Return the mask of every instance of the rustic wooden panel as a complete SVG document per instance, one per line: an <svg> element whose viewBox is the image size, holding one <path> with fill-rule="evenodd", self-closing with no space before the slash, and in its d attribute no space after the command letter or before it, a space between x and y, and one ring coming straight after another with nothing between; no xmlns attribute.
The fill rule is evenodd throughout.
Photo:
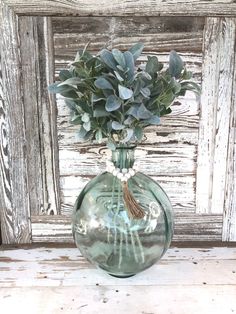
<svg viewBox="0 0 236 314"><path fill-rule="evenodd" d="M158 182L164 189L168 195L172 204L173 208L175 212L195 212L195 175L172 175L156 176L151 176L154 180ZM66 215L70 215L72 211L75 201L77 197L83 188L89 181L91 178L91 176L83 176L61 176L60 182L61 192L61 214ZM101 172L106 167L102 163L98 165L101 167Z"/></svg>
<svg viewBox="0 0 236 314"><path fill-rule="evenodd" d="M37 25L38 37L39 71L40 78L38 87L39 91L38 95L39 99L38 113L40 136L40 148L42 168L43 201L43 205L41 209L41 214L60 214L59 179L58 143L57 138L57 122L56 124L57 109L55 103L55 99L53 95L48 93L48 85L54 81L54 59L53 36L52 31L51 18L37 18Z"/></svg>
<svg viewBox="0 0 236 314"><path fill-rule="evenodd" d="M175 225L174 236L173 241L220 241L222 236L222 215L197 215L189 213L187 214L180 213L175 215ZM33 242L60 242L69 243L73 242L71 230L71 218L67 216L61 216L32 216L32 232Z"/></svg>
<svg viewBox="0 0 236 314"><path fill-rule="evenodd" d="M226 176L226 168L228 144L230 113L232 90L233 73L234 73L235 20L226 18L207 18L204 37L203 77L201 103L201 114L199 134L197 180L196 204L198 213L223 213L225 180Z"/></svg>
<svg viewBox="0 0 236 314"><path fill-rule="evenodd" d="M186 6L186 1L182 0L162 0L156 1L150 0L146 0L144 5L143 0L130 1L126 0L116 0L112 1L105 0L98 4L97 0L91 0L88 2L84 2L83 0L79 0L72 2L68 0L64 0L59 2L55 2L50 0L46 0L42 2L38 2L37 0L4 0L5 3L13 8L17 14L30 15L50 15L54 16L56 15L63 16L67 15L74 16L101 16L99 15L108 16L157 16L161 15L166 16L180 16L184 15L189 16L195 16L224 15L235 15L236 7L234 0L214 0L210 1L206 0L202 1L198 0L190 0Z"/></svg>
<svg viewBox="0 0 236 314"><path fill-rule="evenodd" d="M173 19L169 17L135 17L129 18L111 17L93 17L67 18L54 18L53 22L55 53L56 60L68 60L73 59L77 50L83 48L85 42L90 42L89 48L91 52L96 52L103 47L116 47L120 49L126 49L137 42L142 41L145 45L145 51L152 52L165 52L174 49L183 52L201 52L202 48L202 33L204 22L204 18L194 18L182 17Z"/></svg>
<svg viewBox="0 0 236 314"><path fill-rule="evenodd" d="M59 174L58 167L58 155L56 135L57 134L56 125L56 109L54 99L49 94L47 90L48 83L53 81L53 60L52 37L51 26L49 18L25 17L19 18L19 30L22 76L22 84L25 121L27 179L28 181L30 210L32 215L45 214L55 214L59 213L59 189L58 178Z"/></svg>
<svg viewBox="0 0 236 314"><path fill-rule="evenodd" d="M24 309L24 313L46 314L51 313L101 313L108 314L112 312L116 314L123 313L138 314L156 313L195 314L203 313L230 314L236 310L236 303L235 266L236 252L235 248L215 247L209 246L204 249L198 245L195 249L174 247L169 249L161 260L151 268L133 277L122 280L112 277L97 269L82 257L78 249L69 247L29 247L14 249L5 248L0 250L0 296L1 310L5 313L19 312L19 308Z"/></svg>
<svg viewBox="0 0 236 314"><path fill-rule="evenodd" d="M230 126L229 133L228 151L227 162L226 182L225 191L225 198L223 218L223 230L222 237L223 241L236 241L236 55L235 53L234 68L233 93L232 97L231 108Z"/></svg>
<svg viewBox="0 0 236 314"><path fill-rule="evenodd" d="M38 119L39 121L38 112L38 94L40 94L38 83L39 71L38 41L37 22L37 18L27 17L23 17L19 19L19 36L20 40L23 44L20 45L21 63L22 74L21 78L22 82L24 113L25 117L24 122L25 126L26 156L27 178L29 190L28 194L29 200L29 205L31 210L31 214L38 215L43 207L42 182L41 178L42 174L40 150L40 133Z"/></svg>
<svg viewBox="0 0 236 314"><path fill-rule="evenodd" d="M19 41L18 18L7 6L2 5L1 42L1 47L4 101L0 110L1 116L1 137L0 141L1 149L1 196L0 200L2 235L2 239L3 243L8 243L31 242L31 237L30 214L29 207L26 156L26 142L24 114L24 109L22 96L21 81Z"/></svg>

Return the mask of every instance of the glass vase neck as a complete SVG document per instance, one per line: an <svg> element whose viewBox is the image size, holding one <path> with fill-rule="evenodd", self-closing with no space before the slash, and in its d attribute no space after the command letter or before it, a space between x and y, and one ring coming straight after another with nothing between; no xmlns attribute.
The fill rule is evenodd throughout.
<svg viewBox="0 0 236 314"><path fill-rule="evenodd" d="M112 152L112 162L114 163L115 167L120 169L124 168L128 169L133 167L135 159L134 157L135 151L136 146L125 147L121 146L122 147L118 147L113 151Z"/></svg>

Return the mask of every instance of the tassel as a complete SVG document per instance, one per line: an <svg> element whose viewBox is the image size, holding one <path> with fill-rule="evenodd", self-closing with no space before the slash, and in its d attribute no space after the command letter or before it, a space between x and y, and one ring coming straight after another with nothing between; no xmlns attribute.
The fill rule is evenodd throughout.
<svg viewBox="0 0 236 314"><path fill-rule="evenodd" d="M124 202L128 212L129 217L133 219L142 219L145 215L145 213L143 209L138 203L135 199L134 197L129 190L127 182L124 182L123 187L123 196Z"/></svg>

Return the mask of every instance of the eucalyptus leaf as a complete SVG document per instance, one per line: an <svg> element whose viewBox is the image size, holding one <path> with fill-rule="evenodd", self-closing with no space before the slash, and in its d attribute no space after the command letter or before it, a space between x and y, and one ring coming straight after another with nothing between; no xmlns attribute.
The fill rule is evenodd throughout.
<svg viewBox="0 0 236 314"><path fill-rule="evenodd" d="M64 81L72 77L72 75L70 71L66 70L61 70L59 74L59 77L61 81Z"/></svg>
<svg viewBox="0 0 236 314"><path fill-rule="evenodd" d="M79 115L76 115L72 116L72 117L70 121L71 123L76 125L77 124L81 124L82 123L81 116Z"/></svg>
<svg viewBox="0 0 236 314"><path fill-rule="evenodd" d="M172 111L170 107L166 108L167 107L163 106L160 111L160 116L166 115L171 113Z"/></svg>
<svg viewBox="0 0 236 314"><path fill-rule="evenodd" d="M126 67L126 62L125 58L123 54L120 50L116 49L112 49L112 53L114 58L121 67L124 68Z"/></svg>
<svg viewBox="0 0 236 314"><path fill-rule="evenodd" d="M97 95L93 93L92 94L92 99L91 97L92 102L97 102L101 100L105 100L106 99L102 96Z"/></svg>
<svg viewBox="0 0 236 314"><path fill-rule="evenodd" d="M116 68L117 64L115 59L112 53L109 51L105 49L103 49L100 53L100 57L103 62L110 68L114 70L116 70Z"/></svg>
<svg viewBox="0 0 236 314"><path fill-rule="evenodd" d="M139 105L132 105L126 113L127 114L132 116L137 119L139 119L138 114Z"/></svg>
<svg viewBox="0 0 236 314"><path fill-rule="evenodd" d="M118 65L116 66L118 70L119 69L121 72L125 72L125 68L121 67L123 66Z"/></svg>
<svg viewBox="0 0 236 314"><path fill-rule="evenodd" d="M87 131L90 131L91 129L91 123L89 120L88 122L84 122L83 124L83 128Z"/></svg>
<svg viewBox="0 0 236 314"><path fill-rule="evenodd" d="M86 123L87 122L91 121L90 120L90 117L88 113L84 113L82 116L81 120Z"/></svg>
<svg viewBox="0 0 236 314"><path fill-rule="evenodd" d="M73 86L75 86L81 83L81 79L77 77L73 77L69 78L59 84L58 86L68 85Z"/></svg>
<svg viewBox="0 0 236 314"><path fill-rule="evenodd" d="M141 54L144 47L143 43L140 43L140 42L132 46L129 50L132 54L134 59L134 60L138 60L137 59Z"/></svg>
<svg viewBox="0 0 236 314"><path fill-rule="evenodd" d="M60 94L64 97L74 99L78 98L78 94L77 93L74 89L69 89L71 90L65 90L60 92Z"/></svg>
<svg viewBox="0 0 236 314"><path fill-rule="evenodd" d="M115 151L116 147L115 143L110 139L108 139L107 146L110 150Z"/></svg>
<svg viewBox="0 0 236 314"><path fill-rule="evenodd" d="M127 143L132 137L134 133L134 130L130 128L128 128L124 130L125 132L125 137L120 141L123 143Z"/></svg>
<svg viewBox="0 0 236 314"><path fill-rule="evenodd" d="M55 82L57 83L54 83L50 85L49 84L48 90L53 93L59 93L71 91L76 89L73 87L68 85L60 86L60 82Z"/></svg>
<svg viewBox="0 0 236 314"><path fill-rule="evenodd" d="M130 99L133 95L133 91L130 89L126 87L119 84L118 87L119 93L119 97L124 100Z"/></svg>
<svg viewBox="0 0 236 314"><path fill-rule="evenodd" d="M134 95L137 96L139 94L142 87L142 84L141 79L138 78L135 83L134 88Z"/></svg>
<svg viewBox="0 0 236 314"><path fill-rule="evenodd" d="M80 140L83 140L85 135L86 135L87 131L82 127L84 126L81 126L77 134L77 138Z"/></svg>
<svg viewBox="0 0 236 314"><path fill-rule="evenodd" d="M142 104L141 104L138 109L137 112L137 117L140 119L148 119L152 117L152 112L151 112Z"/></svg>
<svg viewBox="0 0 236 314"><path fill-rule="evenodd" d="M109 89L113 90L113 87L109 81L103 77L99 77L95 82L96 83L94 83L97 88L104 89Z"/></svg>
<svg viewBox="0 0 236 314"><path fill-rule="evenodd" d="M124 79L117 71L114 71L115 74L117 78L121 83L122 81L123 83Z"/></svg>
<svg viewBox="0 0 236 314"><path fill-rule="evenodd" d="M158 71L159 64L158 59L156 56L148 56L148 61L147 61L145 69L146 71L147 72L152 75Z"/></svg>
<svg viewBox="0 0 236 314"><path fill-rule="evenodd" d="M125 126L120 123L116 121L112 121L112 129L117 130L121 130L125 128Z"/></svg>
<svg viewBox="0 0 236 314"><path fill-rule="evenodd" d="M125 53L124 51L124 55L126 62L127 73L128 79L129 81L133 81L134 79L134 70L135 72L134 58L131 52L127 51Z"/></svg>
<svg viewBox="0 0 236 314"><path fill-rule="evenodd" d="M121 101L121 100L114 95L109 95L111 96L108 96L105 107L108 112L110 112L118 109L119 108L120 108L122 102Z"/></svg>
<svg viewBox="0 0 236 314"><path fill-rule="evenodd" d="M142 95L146 98L148 98L149 97L151 93L149 88L147 87L143 88L141 88L140 91Z"/></svg>
<svg viewBox="0 0 236 314"><path fill-rule="evenodd" d="M77 102L75 100L69 99L65 99L65 102L68 107L69 108L74 111L79 111L77 110L81 108L78 108Z"/></svg>
<svg viewBox="0 0 236 314"><path fill-rule="evenodd" d="M97 118L101 117L105 117L110 115L109 112L108 113L105 109L105 106L103 105L96 105L96 107L95 107L93 112L93 116Z"/></svg>
<svg viewBox="0 0 236 314"><path fill-rule="evenodd" d="M98 129L95 134L95 138L98 142L99 143L103 142L102 141L103 135L102 134L102 130L100 129Z"/></svg>
<svg viewBox="0 0 236 314"><path fill-rule="evenodd" d="M135 120L135 118L131 116L128 116L127 119L124 120L124 125L127 125L128 126L132 124Z"/></svg>
<svg viewBox="0 0 236 314"><path fill-rule="evenodd" d="M179 83L179 82L172 78L172 82L171 83L173 87L173 90L175 94L179 93L181 89L181 83Z"/></svg>
<svg viewBox="0 0 236 314"><path fill-rule="evenodd" d="M138 126L136 126L134 130L134 134L137 140L140 141L142 140L143 136L143 131L142 127Z"/></svg>
<svg viewBox="0 0 236 314"><path fill-rule="evenodd" d="M183 69L183 62L181 58L177 53L177 52L173 50L170 52L169 61L169 72L172 77L174 77L179 78Z"/></svg>
<svg viewBox="0 0 236 314"><path fill-rule="evenodd" d="M146 122L152 125L159 125L160 123L160 117L156 115L153 115L152 117L146 120Z"/></svg>

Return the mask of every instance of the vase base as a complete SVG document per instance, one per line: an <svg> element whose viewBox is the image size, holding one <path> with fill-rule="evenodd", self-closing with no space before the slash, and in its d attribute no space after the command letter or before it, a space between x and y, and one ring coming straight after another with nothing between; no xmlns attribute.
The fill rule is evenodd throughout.
<svg viewBox="0 0 236 314"><path fill-rule="evenodd" d="M131 277L135 275L136 274L126 275L119 275L111 274L109 273L110 276L123 279Z"/></svg>

